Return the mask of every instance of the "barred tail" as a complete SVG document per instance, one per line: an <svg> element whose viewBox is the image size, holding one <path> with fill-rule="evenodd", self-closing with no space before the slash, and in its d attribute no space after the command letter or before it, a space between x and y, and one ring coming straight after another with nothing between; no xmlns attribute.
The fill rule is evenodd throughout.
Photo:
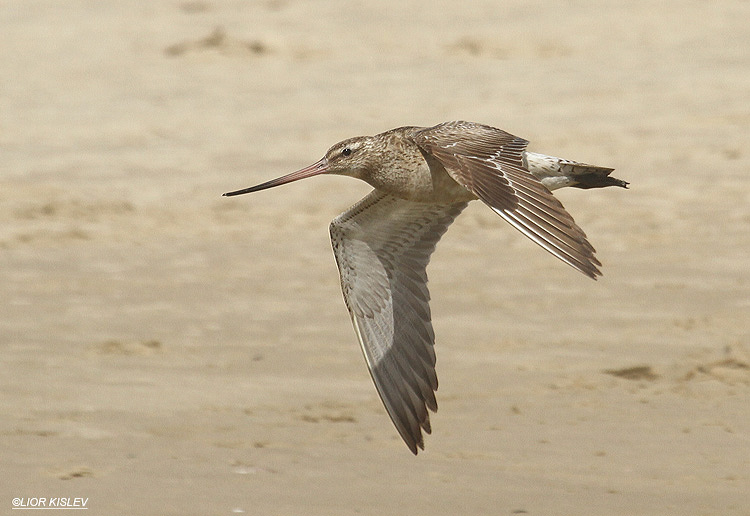
<svg viewBox="0 0 750 516"><path fill-rule="evenodd" d="M532 174L551 190L564 187L575 187L584 189L616 186L627 188L628 182L609 176L614 169L605 167L601 167L526 151L524 155L524 163Z"/></svg>

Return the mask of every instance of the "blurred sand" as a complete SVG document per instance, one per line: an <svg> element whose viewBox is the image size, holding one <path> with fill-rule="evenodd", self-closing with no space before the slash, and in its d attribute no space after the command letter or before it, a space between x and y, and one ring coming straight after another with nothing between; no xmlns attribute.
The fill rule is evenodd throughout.
<svg viewBox="0 0 750 516"><path fill-rule="evenodd" d="M0 9L0 307L0 513L10 513L12 497L88 497L89 515L174 514L342 515L361 514L749 515L750 502L750 2L699 2L478 2L188 1L150 2L14 0ZM615 175L631 182L631 190L563 191L558 195L589 236L604 264L602 280L591 282L534 246L477 202L448 231L429 266L441 388L426 451L414 458L401 443L373 388L341 298L327 232L328 221L370 189L347 178L320 178L247 197L226 200L219 194L286 173L315 161L336 140L405 125L430 125L455 118L489 123L531 140L531 150L617 168Z"/></svg>

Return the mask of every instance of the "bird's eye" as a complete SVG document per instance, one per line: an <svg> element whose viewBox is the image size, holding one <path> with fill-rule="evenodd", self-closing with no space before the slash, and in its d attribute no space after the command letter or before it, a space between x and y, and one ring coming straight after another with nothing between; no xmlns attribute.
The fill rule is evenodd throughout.
<svg viewBox="0 0 750 516"><path fill-rule="evenodd" d="M352 151L351 148L347 147L341 151L341 153L344 157L351 155Z"/></svg>

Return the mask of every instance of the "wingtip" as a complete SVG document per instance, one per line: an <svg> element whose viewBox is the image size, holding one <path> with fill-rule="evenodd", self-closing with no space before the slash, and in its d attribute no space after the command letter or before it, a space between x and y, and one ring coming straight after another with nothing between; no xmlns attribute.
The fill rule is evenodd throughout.
<svg viewBox="0 0 750 516"><path fill-rule="evenodd" d="M412 436L411 438L407 438L405 435L401 435L403 441L412 453L413 455L417 456L420 450L424 451L424 440L421 430L418 435Z"/></svg>
<svg viewBox="0 0 750 516"><path fill-rule="evenodd" d="M597 281L599 277L603 276L603 274L599 268L595 266L591 267L593 268L587 269L583 269L576 267L577 271L578 270L591 279ZM597 265L601 265L599 262Z"/></svg>
<svg viewBox="0 0 750 516"><path fill-rule="evenodd" d="M413 455L417 456L420 449L424 450L423 444L419 444L415 442L408 442L404 441L407 446Z"/></svg>

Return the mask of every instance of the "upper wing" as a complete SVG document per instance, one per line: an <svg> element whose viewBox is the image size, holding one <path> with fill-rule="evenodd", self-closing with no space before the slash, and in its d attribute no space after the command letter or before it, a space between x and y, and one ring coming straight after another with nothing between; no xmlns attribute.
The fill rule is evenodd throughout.
<svg viewBox="0 0 750 516"><path fill-rule="evenodd" d="M523 165L523 153L528 142L496 128L468 122L449 122L417 132L413 138L423 150L436 158L456 181L471 191L497 213L528 237L554 255L595 280L601 273L597 267L600 263L594 256L594 249L587 240L585 233L580 229L562 205L541 182L534 177Z"/></svg>
<svg viewBox="0 0 750 516"><path fill-rule="evenodd" d="M344 298L376 388L399 433L414 454L418 447L423 448L422 428L428 435L431 431L428 410L438 410L434 393L438 385L435 371L434 334L432 327L427 284L426 266L439 239L467 203L439 205L405 201L376 190L331 222L330 231L333 249L339 270Z"/></svg>

